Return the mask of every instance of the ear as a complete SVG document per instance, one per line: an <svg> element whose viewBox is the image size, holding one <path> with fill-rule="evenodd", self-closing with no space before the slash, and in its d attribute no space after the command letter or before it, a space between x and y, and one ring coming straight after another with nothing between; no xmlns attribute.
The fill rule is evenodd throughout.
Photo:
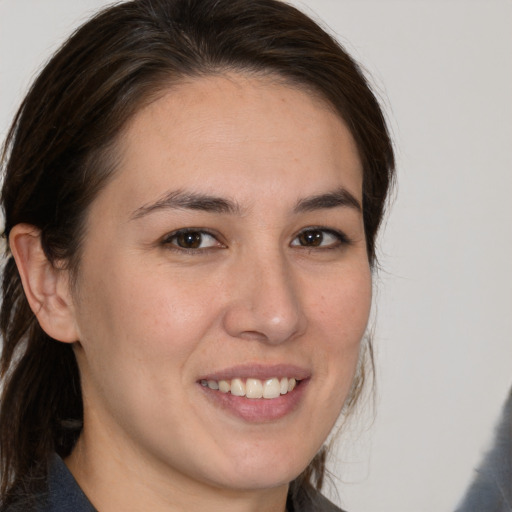
<svg viewBox="0 0 512 512"><path fill-rule="evenodd" d="M54 266L47 258L42 248L40 231L32 225L24 224L18 224L12 228L9 237L10 248L15 260L20 275L27 300L41 327L48 335L57 340L68 343L75 342L78 338L73 305L69 285L69 272L65 269L60 269Z"/></svg>

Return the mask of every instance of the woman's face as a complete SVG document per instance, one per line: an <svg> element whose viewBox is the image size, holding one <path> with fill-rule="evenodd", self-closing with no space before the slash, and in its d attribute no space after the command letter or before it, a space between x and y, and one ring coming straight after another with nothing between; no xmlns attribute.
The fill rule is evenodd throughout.
<svg viewBox="0 0 512 512"><path fill-rule="evenodd" d="M81 444L103 457L187 486L192 483L232 489L259 489L286 484L303 470L325 440L347 396L355 371L371 302L371 282L361 208L362 172L354 141L341 119L312 95L268 79L232 75L196 79L175 87L135 115L121 138L117 174L96 198L90 209L73 309L78 341L76 349L84 391L85 426ZM296 388L289 392L285 379L297 379ZM263 392L272 398L256 398Z"/></svg>

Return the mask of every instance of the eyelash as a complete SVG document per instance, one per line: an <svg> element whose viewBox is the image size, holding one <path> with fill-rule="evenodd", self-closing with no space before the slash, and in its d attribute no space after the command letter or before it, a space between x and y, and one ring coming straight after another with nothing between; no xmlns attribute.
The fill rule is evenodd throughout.
<svg viewBox="0 0 512 512"><path fill-rule="evenodd" d="M200 228L183 228L170 233L163 238L162 245L171 250L181 253L197 255L207 253L211 251L226 247L219 239L218 235L208 230ZM310 226L303 229L296 234L292 241L291 246L312 251L321 251L337 249L352 244L352 240L347 235L341 231L319 226ZM220 245L201 248L202 247L192 248L182 247L174 243L179 236L185 236L188 235L200 235L201 237L208 236L215 240ZM319 232L324 235L329 235L335 238L337 242L326 246L322 246L293 244L294 241L308 232Z"/></svg>

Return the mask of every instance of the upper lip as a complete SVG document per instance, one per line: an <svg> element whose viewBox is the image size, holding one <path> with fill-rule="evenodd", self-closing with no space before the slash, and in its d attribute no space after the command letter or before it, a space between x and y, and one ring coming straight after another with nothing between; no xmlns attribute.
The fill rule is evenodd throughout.
<svg viewBox="0 0 512 512"><path fill-rule="evenodd" d="M288 364L244 364L233 366L201 376L199 380L230 380L236 378L256 378L261 380L265 380L277 377L285 377L294 378L299 380L303 380L310 377L311 372L304 368L296 365Z"/></svg>

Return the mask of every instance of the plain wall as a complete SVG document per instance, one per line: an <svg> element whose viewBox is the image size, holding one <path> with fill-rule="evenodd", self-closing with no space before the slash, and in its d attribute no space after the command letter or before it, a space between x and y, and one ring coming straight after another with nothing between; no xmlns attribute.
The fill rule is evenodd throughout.
<svg viewBox="0 0 512 512"><path fill-rule="evenodd" d="M376 277L376 315L374 340L377 358L376 416L363 413L349 424L331 461L336 500L351 512L426 512L452 510L463 493L486 446L490 442L493 426L512 380L512 54L512 1L504 0L305 0L295 3L324 23L368 70L387 111L396 144L398 160L398 186L394 203L381 240L380 261L382 269ZM99 0L0 0L0 136L4 139L9 121L36 71L70 31L106 2Z"/></svg>

